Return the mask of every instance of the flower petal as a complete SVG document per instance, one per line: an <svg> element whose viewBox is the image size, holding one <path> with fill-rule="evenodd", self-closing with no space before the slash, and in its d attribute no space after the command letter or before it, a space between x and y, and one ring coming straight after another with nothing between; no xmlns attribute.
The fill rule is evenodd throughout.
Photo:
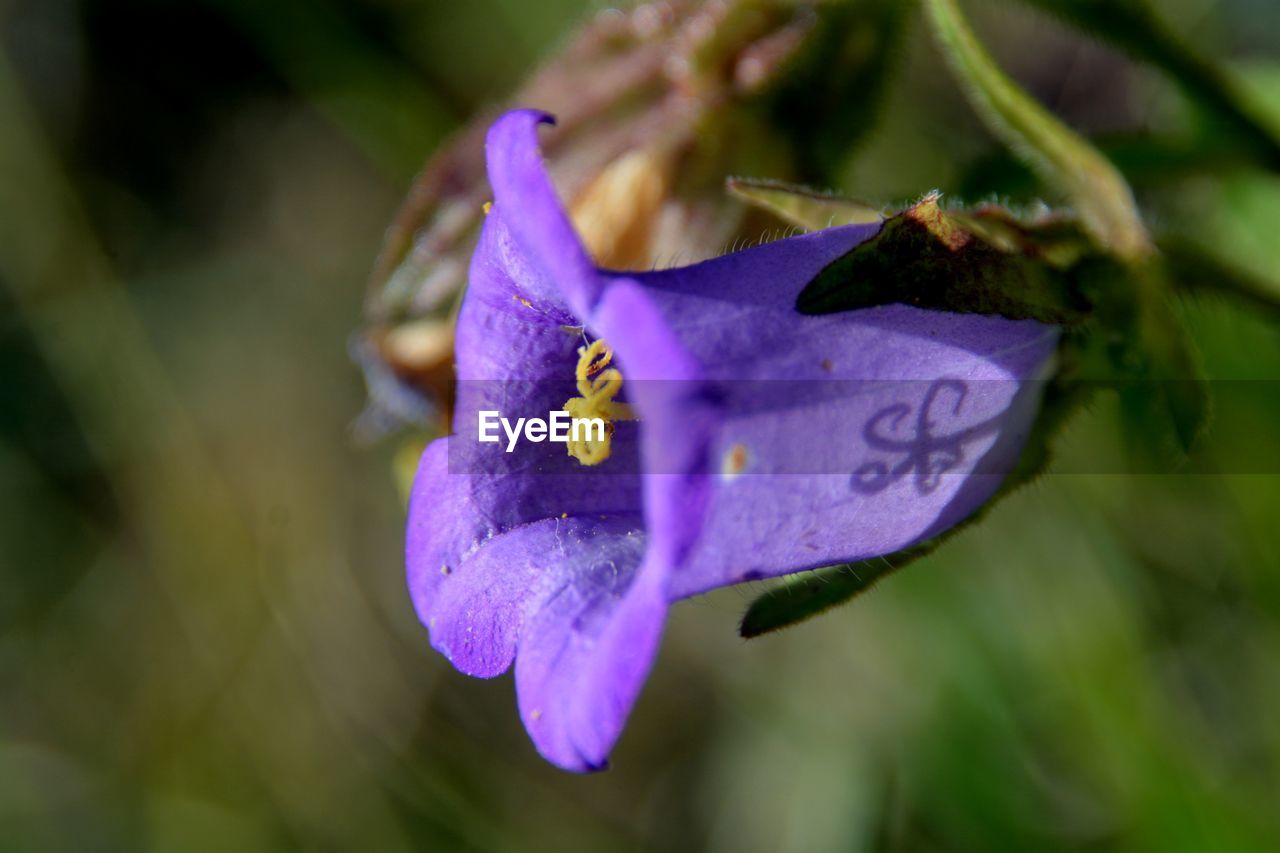
<svg viewBox="0 0 1280 853"><path fill-rule="evenodd" d="M583 469L559 444L522 444L519 453L503 453L507 437L500 435L501 444L483 444L478 441L478 412L488 410L512 417L547 417L575 393L573 371L582 337L573 317L562 313L554 306L523 298L518 279L526 262L503 248L511 239L501 213L495 209L487 220L471 265L469 290L456 327L456 356L458 380L452 437L436 442L425 453L415 482L410 514L411 561L430 561L429 571L415 573L415 588L430 595L445 564L453 568L478 543L512 528L537 520L584 513L639 514L641 501L637 463L623 465L629 475L609 476ZM625 437L615 442L615 452L622 460L639 452Z"/></svg>
<svg viewBox="0 0 1280 853"><path fill-rule="evenodd" d="M602 287L602 281L563 208L545 168L537 135L539 124L555 124L551 115L533 110L517 110L505 114L494 123L487 136L486 151L489 180L494 193L494 211L505 215L516 256L530 261L527 274L518 278L531 299L551 304L563 304L578 317L589 316Z"/></svg>
<svg viewBox="0 0 1280 853"><path fill-rule="evenodd" d="M424 625L428 625L439 585L450 574L470 545L483 537L487 526L480 512L467 511L463 479L448 476L448 438L434 440L426 449L419 462L410 497L407 516L405 552L408 586L417 615ZM463 512L451 512L449 507L463 507Z"/></svg>
<svg viewBox="0 0 1280 853"><path fill-rule="evenodd" d="M666 573L661 567L641 564L645 546L641 536L614 536L611 540L600 536L591 547L561 554L563 582L530 617L521 634L515 670L520 713L537 748L544 757L563 768L579 772L603 769L654 660L668 607L661 581Z"/></svg>
<svg viewBox="0 0 1280 853"><path fill-rule="evenodd" d="M545 417L575 393L573 369L582 340L581 324L552 285L577 277L597 278L595 269L575 262L578 245L571 230L555 232L559 207L531 141L540 117L528 112L498 123L489 139L497 202L486 221L470 270L469 290L457 324L458 389L452 437L434 442L423 455L410 503L406 552L410 588L418 616L429 628L433 645L466 674L494 676L508 667L526 614L536 611L550 581L575 559L543 541L550 530L565 542L582 526L577 518L609 516L633 534L638 530L642 501L635 430L614 437L614 456L622 473L585 470L558 445L522 443L519 453L505 453L503 447L477 441L478 412L489 409L513 417ZM521 241L562 242L549 255L527 251ZM595 546L578 545L588 560ZM526 223L524 229L511 227L513 220Z"/></svg>
<svg viewBox="0 0 1280 853"><path fill-rule="evenodd" d="M519 469L480 474L482 464L453 449L458 436L432 441L422 456L410 499L406 539L406 560L408 583L416 612L431 631L432 642L462 670L474 675L497 675L509 663L483 645L466 654L456 631L492 636L494 645L508 643L503 627L525 603L522 598L536 598L536 586L531 579L541 571L534 550L517 547L518 538L510 538L541 522L571 527L577 517L637 519L629 528L639 528L641 495L638 475L605 476L587 472L530 475ZM533 445L538 448L554 447L547 465L574 464L559 445ZM485 445L487 466L524 454L506 455L492 445ZM468 610L473 614L460 624L454 613ZM481 611L490 606L495 612L486 616Z"/></svg>
<svg viewBox="0 0 1280 853"><path fill-rule="evenodd" d="M490 678L505 671L515 653L525 620L568 585L604 582L587 576L592 568L623 592L630 583L633 565L643 545L643 532L639 517L609 519L573 517L547 519L503 533L486 542L458 566L456 581L442 584L428 621L433 646L465 674ZM626 572L615 572L610 564L620 562L628 564Z"/></svg>
<svg viewBox="0 0 1280 853"><path fill-rule="evenodd" d="M630 398L642 421L640 447L645 475L643 486L644 514L651 547L657 553L656 565L677 566L700 533L707 502L710 442L720 423L720 409L710 397L698 362L688 353L650 294L640 285L626 278L610 281L591 323L613 343L624 375L628 377Z"/></svg>
<svg viewBox="0 0 1280 853"><path fill-rule="evenodd" d="M673 570L668 591L676 598L728 584L889 553L931 536L971 514L996 490L1016 458L1036 411L1041 379L1056 350L1057 330L1033 322L922 310L901 304L821 316L803 316L794 310L796 296L820 269L874 232L875 226L850 226L776 242L690 267L609 280L605 293L625 281L639 281L681 349L695 359L719 404L707 450L718 476L695 552Z"/></svg>
<svg viewBox="0 0 1280 853"><path fill-rule="evenodd" d="M638 583L638 577L666 577L661 568L639 573L646 543L639 516L545 518L492 537L444 574L423 558L433 549L410 523L410 575L420 618L429 628L432 644L464 674L489 678L505 671L515 656L519 707L539 753L557 765L579 772L602 768L652 664L665 618L666 602L660 582ZM423 458L427 475L445 452L437 441ZM415 500L414 511L421 512L421 500Z"/></svg>

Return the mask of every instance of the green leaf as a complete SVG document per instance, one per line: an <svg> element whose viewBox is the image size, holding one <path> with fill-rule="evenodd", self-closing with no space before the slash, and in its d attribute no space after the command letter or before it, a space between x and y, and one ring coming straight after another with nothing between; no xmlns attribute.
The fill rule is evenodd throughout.
<svg viewBox="0 0 1280 853"><path fill-rule="evenodd" d="M1135 188L1167 187L1188 179L1204 175L1219 175L1229 171L1239 174L1242 152L1220 137L1185 140L1122 134L1093 140L1096 146L1109 161L1113 163ZM952 191L961 197L1002 196L1027 198L1043 191L1031 170L1012 152L1002 149L987 153L969 164Z"/></svg>
<svg viewBox="0 0 1280 853"><path fill-rule="evenodd" d="M924 0L929 20L952 69L971 102L993 132L999 136L1035 170L1043 181L1064 195L1075 208L1093 239L1119 257L1130 259L1146 257L1153 249L1138 213L1131 190L1119 172L1089 142L1064 125L1001 71L965 22L954 0Z"/></svg>
<svg viewBox="0 0 1280 853"><path fill-rule="evenodd" d="M731 194L752 206L770 213L794 226L811 231L842 225L879 223L884 219L880 211L864 203L777 181L765 179L729 178L725 184Z"/></svg>
<svg viewBox="0 0 1280 853"><path fill-rule="evenodd" d="M1023 0L1063 19L1093 32L1131 55L1164 71L1200 108L1220 121L1229 135L1238 139L1268 168L1280 171L1280 136L1275 125L1268 121L1261 104L1254 100L1243 85L1204 57L1167 27L1147 0Z"/></svg>
<svg viewBox="0 0 1280 853"><path fill-rule="evenodd" d="M816 29L807 46L771 99L772 124L785 128L801 154L797 159L798 179L823 186L837 183L845 165L858 146L877 125L913 5L903 0L860 0L846 3L824 3L817 18Z"/></svg>
<svg viewBox="0 0 1280 853"><path fill-rule="evenodd" d="M1090 308L1075 280L1074 271L1091 252L1089 241L1073 221L1052 217L1027 225L998 207L988 206L972 211L949 212L941 208L938 195L930 195L903 213L888 220L878 234L824 268L798 296L797 307L802 313L821 314L898 303L939 310L999 315L1014 319L1034 319L1059 325L1075 325L1086 320Z"/></svg>

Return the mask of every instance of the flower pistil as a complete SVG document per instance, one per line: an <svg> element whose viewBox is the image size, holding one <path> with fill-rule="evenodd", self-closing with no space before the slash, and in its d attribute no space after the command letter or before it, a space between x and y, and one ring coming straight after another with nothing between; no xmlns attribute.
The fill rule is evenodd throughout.
<svg viewBox="0 0 1280 853"><path fill-rule="evenodd" d="M578 391L583 396L570 398L563 407L571 416L575 424L580 420L599 419L605 423L605 431L602 439L592 439L590 429L582 430L581 437L577 428L571 429L567 450L570 455L586 466L595 466L607 460L611 453L611 439L614 429L613 421L636 419L631 407L614 399L621 390L623 379L621 371L611 366L613 351L603 339L597 339L589 345L578 349L579 357L575 370Z"/></svg>

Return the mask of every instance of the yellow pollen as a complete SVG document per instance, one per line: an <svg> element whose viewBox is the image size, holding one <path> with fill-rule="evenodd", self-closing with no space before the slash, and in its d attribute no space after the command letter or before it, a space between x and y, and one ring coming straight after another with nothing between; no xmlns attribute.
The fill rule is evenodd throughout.
<svg viewBox="0 0 1280 853"><path fill-rule="evenodd" d="M490 213L493 206L493 201L487 201L483 203L482 208L483 212L486 216Z"/></svg>
<svg viewBox="0 0 1280 853"><path fill-rule="evenodd" d="M614 421L636 419L629 405L613 401L623 385L623 376L617 368L609 367L613 356L612 350L603 339L598 339L589 346L578 348L579 358L575 371L578 391L582 396L569 399L562 407L572 416L568 453L583 465L592 466L600 464L610 457ZM584 422L579 428L578 421L600 419L605 425L603 440L592 438L592 428Z"/></svg>

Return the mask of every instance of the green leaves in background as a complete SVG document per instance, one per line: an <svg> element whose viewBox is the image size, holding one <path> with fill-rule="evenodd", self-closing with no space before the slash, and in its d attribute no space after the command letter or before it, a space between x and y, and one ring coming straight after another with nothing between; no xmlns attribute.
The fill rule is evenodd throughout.
<svg viewBox="0 0 1280 853"><path fill-rule="evenodd" d="M1123 258L1139 258L1151 252L1150 240L1138 214L1132 192L1122 176L1090 143L1068 128L1003 73L977 39L953 0L925 0L924 6L940 47L975 110L982 116L990 130L1029 163L1045 183L1064 195L1075 207L1083 223L1097 243Z"/></svg>
<svg viewBox="0 0 1280 853"><path fill-rule="evenodd" d="M1028 3L1084 28L1117 46L1134 57L1147 62L1166 73L1206 115L1217 119L1222 126L1223 136L1240 143L1267 168L1280 171L1280 127L1270 121L1238 81L1206 59L1170 29L1161 19L1148 0L1023 0Z"/></svg>
<svg viewBox="0 0 1280 853"><path fill-rule="evenodd" d="M1158 241L1170 283L1177 289L1192 293L1209 293L1227 296L1254 310L1261 311L1280 322L1280 281L1263 279L1246 270L1236 267L1218 255L1189 241L1171 238Z"/></svg>
<svg viewBox="0 0 1280 853"><path fill-rule="evenodd" d="M885 95L912 11L912 4L903 0L855 0L851 2L822 4L816 19L816 28L808 48L798 56L784 83L773 92L771 111L777 125L786 128L798 151L803 152L797 163L799 179L824 185L838 181L839 172L855 150L877 126L883 110Z"/></svg>
<svg viewBox="0 0 1280 853"><path fill-rule="evenodd" d="M1166 262L1158 257L1140 263L1097 269L1094 280L1096 332L1088 339L1086 380L1114 382L1119 393L1130 454L1144 467L1151 462L1164 469L1175 467L1188 454L1209 422L1210 398L1197 352L1173 309Z"/></svg>

